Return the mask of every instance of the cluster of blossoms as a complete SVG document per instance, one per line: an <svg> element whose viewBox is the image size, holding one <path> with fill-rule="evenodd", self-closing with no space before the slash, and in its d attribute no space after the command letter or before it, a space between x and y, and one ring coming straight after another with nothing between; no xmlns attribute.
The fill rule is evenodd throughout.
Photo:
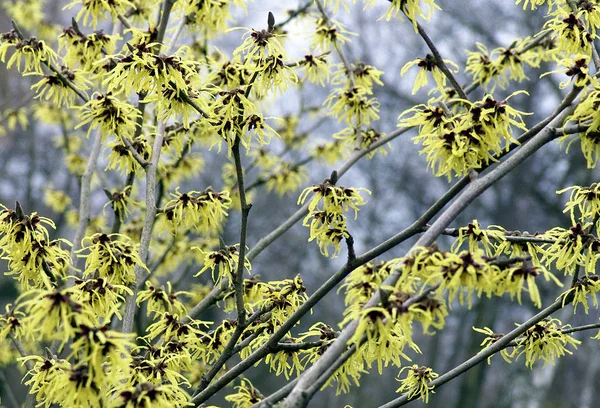
<svg viewBox="0 0 600 408"><path fill-rule="evenodd" d="M350 236L347 228L345 212L353 210L357 218L359 207L366 203L359 192L363 191L370 195L368 190L361 188L349 188L333 185L327 179L324 183L307 188L299 195L298 204L303 204L311 193L313 194L308 203L309 214L303 219L303 225L309 228L309 242L316 239L323 255L329 256L329 246L334 246L332 257L337 257L340 252L340 242Z"/></svg>
<svg viewBox="0 0 600 408"><path fill-rule="evenodd" d="M63 247L70 246L69 242L63 239L51 240L47 227L54 228L54 224L50 219L39 216L36 212L26 216L18 202L16 209L12 210L2 206L0 213L0 257L8 262L9 270L9 275L14 275L24 289L32 289L53 288L64 278L71 263L70 253Z"/></svg>
<svg viewBox="0 0 600 408"><path fill-rule="evenodd" d="M6 64L7 68L11 68L14 64L18 71L27 74L40 74L43 72L42 65L52 64L57 60L58 56L45 42L34 37L27 39L23 39L16 30L11 30L10 32L0 35L0 61ZM9 50L14 50L13 54L7 61L6 58ZM21 64L24 59L24 65Z"/></svg>
<svg viewBox="0 0 600 408"><path fill-rule="evenodd" d="M572 190L571 199L567 204L565 212L571 212L573 217L576 209L580 209L581 217L573 218L573 227L567 229L556 227L541 234L530 235L525 233L506 231L500 227L492 226L487 229L482 229L476 221L458 230L458 236L452 248L457 252L466 242L471 253L481 253L484 259L492 257L501 258L494 267L496 271L495 279L499 279L498 269L503 271L504 277L496 285L495 295L500 295L506 292L520 300L520 292L527 289L534 304L541 306L541 300L535 282L536 277L541 274L548 280L554 281L558 286L563 286L549 270L554 267L567 275L575 275L580 269L585 275L574 281L572 287L560 296L565 300L569 298L575 307L582 304L586 312L589 310L588 301L598 308L597 293L600 289L596 272L596 264L600 256L598 238L590 233L591 222L583 225L576 222L584 222L589 217L596 219L596 213L590 206L594 198L593 194L586 195L587 190L594 190L594 186L583 188L576 186L559 192ZM511 265L501 257L519 261Z"/></svg>
<svg viewBox="0 0 600 408"><path fill-rule="evenodd" d="M581 150L586 160L588 168L595 168L600 158L600 116L598 113L597 107L600 102L600 85L594 80L592 89L575 109L569 120L584 126L584 129L575 136L571 135L565 135L559 138L562 144L568 141L566 149L568 153L569 148L575 141L579 141Z"/></svg>
<svg viewBox="0 0 600 408"><path fill-rule="evenodd" d="M573 354L566 347L570 345L576 349L581 342L568 334L570 327L569 325L562 325L561 321L555 318L551 318L540 321L530 328L520 337L516 341L511 352L506 348L502 350L501 354L504 360L510 363L514 360L518 359L521 355L525 355L525 365L531 369L536 361L541 360L546 364L554 364L555 359L566 354ZM482 342L480 346L489 347L505 335L499 333L495 333L490 329L486 327L482 329L478 328L474 328L474 330L487 336Z"/></svg>
<svg viewBox="0 0 600 408"><path fill-rule="evenodd" d="M534 305L541 307L541 300L536 281L536 276L543 275L546 280L551 280L560 286L560 282L545 268L541 265L534 265L528 258L518 257L508 258L497 255L492 257L484 255L483 251L477 247L471 250L457 250L453 252L445 252L435 248L423 248L410 255L405 259L401 258L398 262L402 269L402 274L416 277L431 285L437 285L446 292L450 302L457 298L461 304L466 302L470 307L474 293L479 297L484 295L488 297L507 294L521 302L522 291L526 291Z"/></svg>
<svg viewBox="0 0 600 408"><path fill-rule="evenodd" d="M209 188L202 192L192 191L182 194L177 191L172 200L167 203L163 211L165 220L171 227L172 233L177 233L180 226L186 230L191 230L205 234L213 235L219 232L223 223L227 216L227 211L231 205L231 199L228 191L216 192Z"/></svg>
<svg viewBox="0 0 600 408"><path fill-rule="evenodd" d="M419 126L419 135L413 140L423 144L422 154L426 154L428 165L433 171L435 176L447 176L449 181L453 176L462 176L473 170L486 166L495 161L498 155L509 148L511 143L518 143L513 137L513 127L525 130L525 126L521 118L523 113L508 105L507 100L520 92L513 94L504 100L498 101L491 95L484 96L483 100L473 103L461 100L463 107L457 105L453 113L440 106L424 105L419 105L404 112L399 117L399 127Z"/></svg>
<svg viewBox="0 0 600 408"><path fill-rule="evenodd" d="M199 247L193 247L192 249L198 250L203 256L203 267L195 276L202 274L206 270L210 269L212 273L212 277L215 285L219 285L224 278L229 280L228 281L229 286L233 285L234 280L233 278L238 268L239 256L239 246L234 245L228 246L223 245L218 251L205 251ZM251 265L249 260L246 257L243 262L243 267L249 272L251 269Z"/></svg>
<svg viewBox="0 0 600 408"><path fill-rule="evenodd" d="M398 380L401 382L401 386L395 392L403 392L407 393L409 398L417 397L421 399L426 403L428 403L429 393L433 392L433 387L429 383L440 375L437 375L431 368L415 365L405 367L401 371L407 371L406 379Z"/></svg>
<svg viewBox="0 0 600 408"><path fill-rule="evenodd" d="M339 86L333 90L323 104L329 109L329 114L335 117L338 121L343 123L346 127L335 135L334 138L343 140L344 144L342 148L348 151L358 148L368 147L376 141L372 138L366 140L362 137L371 129L371 124L379 119L379 102L372 96L375 83L382 87L383 83L380 78L383 72L370 65L359 62L348 67L341 64L333 76L332 83Z"/></svg>
<svg viewBox="0 0 600 408"><path fill-rule="evenodd" d="M527 38L518 42L513 46L505 48L501 47L494 49L490 52L485 45L481 43L477 43L477 51L467 51L467 58L465 71L471 75L473 82L486 86L491 82L503 89L512 81L522 82L528 78L525 72L525 67L535 68L539 68L541 62L548 61L552 56L555 49L552 42L547 39L541 42L531 38Z"/></svg>
<svg viewBox="0 0 600 408"><path fill-rule="evenodd" d="M403 77L407 71L412 67L416 65L420 69L415 79L415 80L412 92L413 96L421 87L428 85L428 73L430 73L433 78L437 88L439 91L443 91L446 87L447 79L446 74L441 71L434 56L428 54L423 58L419 58L405 64L400 73ZM444 63L453 67L458 72L458 66L450 60L443 60Z"/></svg>

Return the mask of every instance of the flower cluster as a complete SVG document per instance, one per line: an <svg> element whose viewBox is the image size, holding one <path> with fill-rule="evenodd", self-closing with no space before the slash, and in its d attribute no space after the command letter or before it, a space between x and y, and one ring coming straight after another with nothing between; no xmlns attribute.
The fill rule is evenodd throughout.
<svg viewBox="0 0 600 408"><path fill-rule="evenodd" d="M0 61L6 64L7 68L11 68L14 64L19 72L37 74L42 74L42 65L52 64L57 60L58 56L45 42L34 37L27 39L22 39L15 30L11 31L0 35ZM9 49L15 49L13 54L6 62L6 57ZM24 58L24 66L21 65Z"/></svg>
<svg viewBox="0 0 600 408"><path fill-rule="evenodd" d="M517 345L514 349L511 357L517 358L524 354L526 367L533 368L534 363L538 360L542 360L545 364L554 362L555 358L560 357L566 354L573 354L567 348L568 344L576 348L581 342L562 331L569 328L571 326L562 326L561 321L555 318L550 318L536 324L525 332L523 336L517 340Z"/></svg>
<svg viewBox="0 0 600 408"><path fill-rule="evenodd" d="M63 246L70 245L68 241L61 239L51 240L46 225L54 229L54 223L47 218L39 216L36 212L26 216L18 203L16 210L11 210L4 207L0 212L0 256L8 262L10 272L6 274L14 275L25 289L42 288L52 288L59 284L61 279L66 276L67 269L71 263L70 254Z"/></svg>
<svg viewBox="0 0 600 408"><path fill-rule="evenodd" d="M80 4L83 6L75 18L78 20L82 19L83 24L87 26L89 22L94 29L99 21L106 20L105 14L108 12L113 20L119 15L125 15L129 8L133 8L134 4L128 0L74 0L65 7L70 8Z"/></svg>
<svg viewBox="0 0 600 408"><path fill-rule="evenodd" d="M246 0L235 0L231 2L219 0L187 0L175 2L175 10L183 15L186 20L186 26L193 32L205 31L207 36L211 37L217 33L226 31L228 21L231 17L231 5L235 5L246 10Z"/></svg>
<svg viewBox="0 0 600 408"><path fill-rule="evenodd" d="M110 283L127 286L137 281L134 271L135 266L146 268L138 253L138 245L133 243L129 237L119 234L112 234L98 233L84 239L82 243L82 248L79 252L79 256L86 258L84 276L94 275L105 279Z"/></svg>
<svg viewBox="0 0 600 408"><path fill-rule="evenodd" d="M193 230L205 234L213 235L219 232L227 215L227 211L231 206L231 199L227 191L217 192L209 188L201 192L197 191L191 191L187 193L181 193L171 194L174 198L167 203L163 211L166 220L170 226L173 233L177 233L179 227L183 226L185 230Z"/></svg>
<svg viewBox="0 0 600 408"><path fill-rule="evenodd" d="M437 88L439 91L443 91L446 86L446 76L440 69L434 56L428 54L423 58L419 58L409 62L404 65L400 73L403 77L409 69L415 65L419 67L420 69L416 77L412 91L413 96L421 87L428 85L428 80L427 76L429 72L433 78ZM452 66L458 73L458 66L449 60L444 60L444 64Z"/></svg>
<svg viewBox="0 0 600 408"><path fill-rule="evenodd" d="M429 383L440 375L434 372L431 368L414 364L415 365L404 367L400 373L407 371L406 378L402 379L403 380L397 379L401 382L401 386L395 391L407 393L409 399L417 398L421 399L426 403L428 403L429 393L434 393L433 388Z"/></svg>
<svg viewBox="0 0 600 408"><path fill-rule="evenodd" d="M340 241L349 237L349 235L346 224L346 217L344 213L352 209L357 217L359 206L366 204L360 193L362 191L370 195L369 191L363 188L349 188L333 185L329 181L325 181L324 183L307 188L299 195L298 204L303 204L311 193L314 193L307 205L309 213L303 220L303 225L309 228L310 232L309 237L309 242L316 239L323 255L329 256L329 246L333 246L334 250L332 257L337 257L340 252Z"/></svg>
<svg viewBox="0 0 600 408"><path fill-rule="evenodd" d="M219 285L223 278L227 278L229 287L233 285L233 278L238 267L239 257L239 248L236 244L229 246L224 246L217 251L206 252L199 247L193 247L193 249L198 250L202 255L204 259L204 266L195 276L202 274L206 270L211 269L213 281L214 281L215 285ZM243 266L249 273L251 269L251 265L249 260L246 257L243 262Z"/></svg>
<svg viewBox="0 0 600 408"><path fill-rule="evenodd" d="M586 12L575 14L566 3L549 14L550 18L544 25L545 29L542 33L549 32L556 38L556 45L558 50L565 54L582 54L589 55L591 51L592 43L595 37L595 26L587 27L589 19L584 23L580 17Z"/></svg>
<svg viewBox="0 0 600 408"><path fill-rule="evenodd" d="M419 126L419 134L414 140L423 144L422 154L426 155L428 164L436 176L447 176L449 181L453 175L462 176L468 173L472 169L477 169L488 165L495 160L495 156L508 149L511 143L516 143L512 128L526 129L521 117L523 113L509 106L507 102L509 98L522 92L518 92L501 101L494 99L491 95L487 95L480 101L473 103L463 101L466 107L457 109L455 113L447 111L440 107L425 105L420 105L401 114L399 118L399 127ZM409 114L413 115L405 118Z"/></svg>
<svg viewBox="0 0 600 408"><path fill-rule="evenodd" d="M137 296L137 305L147 301L147 314L149 315L153 313L159 315L167 312L181 316L186 314L186 309L183 303L177 298L183 295L190 295L190 292L180 291L174 291L170 282L167 282L167 287L156 287L150 281L146 281L146 289L139 292Z"/></svg>
<svg viewBox="0 0 600 408"><path fill-rule="evenodd" d="M570 190L571 192L567 203L563 212L570 214L571 221L573 225L578 223L583 224L594 221L600 213L600 184L595 183L587 187L573 186L557 191L557 194L562 194Z"/></svg>
<svg viewBox="0 0 600 408"><path fill-rule="evenodd" d="M59 37L60 46L67 51L62 57L64 63L71 68L80 68L84 71L93 74L97 74L103 66L95 63L102 58L102 51L112 53L115 47L116 37L106 34L101 30L86 35L74 27L71 26L64 29L62 34Z"/></svg>
<svg viewBox="0 0 600 408"><path fill-rule="evenodd" d="M520 82L528 78L525 73L525 67L538 68L542 60L548 60L548 55L552 54L551 44L544 43L533 46L531 37L526 39L519 41L513 46L506 48L500 47L495 49L490 52L485 45L481 43L477 43L477 51L467 51L466 72L471 74L474 82L486 86L492 81L501 88L504 89L508 84L510 80Z"/></svg>
<svg viewBox="0 0 600 408"><path fill-rule="evenodd" d="M94 128L99 128L105 138L113 134L119 137L133 137L137 126L136 122L139 113L135 107L127 102L121 101L114 95L109 92L105 94L96 94L87 102L81 107L80 116L80 121L76 128L81 127L89 123L88 137Z"/></svg>
<svg viewBox="0 0 600 408"><path fill-rule="evenodd" d="M569 148L575 141L580 141L581 150L587 162L588 168L594 168L600 158L600 116L597 107L600 102L600 84L594 83L593 89L589 91L586 96L576 107L573 113L568 119L578 124L585 124L584 129L575 136L571 135L565 135L559 138L561 143L565 143L569 141L566 148L567 153Z"/></svg>

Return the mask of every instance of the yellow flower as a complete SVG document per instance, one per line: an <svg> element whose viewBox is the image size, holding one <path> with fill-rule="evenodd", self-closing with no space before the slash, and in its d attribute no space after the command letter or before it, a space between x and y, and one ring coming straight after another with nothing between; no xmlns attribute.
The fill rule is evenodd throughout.
<svg viewBox="0 0 600 408"><path fill-rule="evenodd" d="M11 31L0 36L0 61L6 62L6 54L8 49L14 47L14 52L7 64L7 68L11 68L14 64L19 72L30 73L43 74L42 67L43 64L54 64L59 56L44 42L33 37L21 40L14 29ZM22 69L22 58L26 60Z"/></svg>
<svg viewBox="0 0 600 408"><path fill-rule="evenodd" d="M477 220L474 220L466 226L458 229L458 236L452 246L452 250L455 251L461 247L465 241L468 241L468 247L471 252L475 252L480 248L482 248L486 256L492 256L496 250L497 243L498 243L504 240L504 234L507 232L501 227L492 225L487 229L481 229Z"/></svg>
<svg viewBox="0 0 600 408"><path fill-rule="evenodd" d="M490 58L488 50L484 44L477 42L476 45L479 52L469 51L467 49L467 58L465 72L470 73L473 78L473 82L481 84L485 86L501 72L500 68L497 63ZM500 84L501 88L503 85L501 82Z"/></svg>
<svg viewBox="0 0 600 408"><path fill-rule="evenodd" d="M494 332L488 327L480 328L472 327L473 330L482 334L486 335L486 338L481 342L480 346L484 348L484 349L492 345L504 336L504 334L498 334ZM510 364L512 362L511 358L511 354L512 353L508 352L508 348L503 348L500 352L500 354L505 361ZM492 363L491 362L491 358L494 356L492 354L487 360L488 364Z"/></svg>
<svg viewBox="0 0 600 408"><path fill-rule="evenodd" d="M589 84L596 81L594 77L590 76L588 64L589 57L584 55L577 55L573 58L563 58L558 60L557 64L565 68L541 74L541 77L555 73L563 73L571 79L560 82L560 88L562 89L567 87L571 81L577 87L585 87Z"/></svg>
<svg viewBox="0 0 600 408"><path fill-rule="evenodd" d="M586 123L586 130L573 137L573 135L564 135L559 139L562 144L571 139L567 144L566 153L573 142L579 140L581 144L581 149L583 154L586 159L588 168L594 168L600 157L600 114L598 114L597 104L600 102L600 85L593 83L594 87L580 103L576 107L573 115L568 118L569 121L573 121L577 123Z"/></svg>
<svg viewBox="0 0 600 408"><path fill-rule="evenodd" d="M179 386L171 384L163 384L157 385L147 382L140 382L132 386L126 386L119 389L117 394L119 398L113 401L109 407L112 408L132 408L151 407L189 406L194 404L189 403L190 396Z"/></svg>
<svg viewBox="0 0 600 408"><path fill-rule="evenodd" d="M435 4L435 0L423 0L425 11L423 11L421 4L421 0L390 0L390 6L388 10L382 18L384 18L388 21L403 12L413 24L415 32L417 32L417 17L422 17L424 20L429 21L435 9L440 10L439 6ZM376 0L362 0L366 3L372 5Z"/></svg>
<svg viewBox="0 0 600 408"><path fill-rule="evenodd" d="M479 297L484 292L489 298L497 289L497 267L487 262L480 252L471 253L467 251L463 251L458 254L449 253L445 253L443 257L434 257L432 260L432 265L427 268L431 271L435 270L440 275L442 280L441 287L448 291L448 299L451 303L459 294L459 301L462 305L466 299L469 308L472 303L472 294L476 292ZM429 282L439 279L434 272L428 278Z"/></svg>
<svg viewBox="0 0 600 408"><path fill-rule="evenodd" d="M37 0L22 0L17 2L6 2L2 5L9 16L25 29L28 30L39 28L39 24L44 20L46 16L42 9L43 3Z"/></svg>
<svg viewBox="0 0 600 408"><path fill-rule="evenodd" d="M357 128L363 125L368 125L373 121L379 119L379 109L380 105L376 98L370 96L371 92L367 88L360 86L349 88L334 88L328 97L324 102L329 111L329 115L333 116L349 125Z"/></svg>
<svg viewBox="0 0 600 408"><path fill-rule="evenodd" d="M294 191L298 190L301 186L305 184L308 179L306 167L294 165L289 162L282 161L274 166L269 175L266 176L266 182L267 190L270 191L274 190L281 196Z"/></svg>
<svg viewBox="0 0 600 408"><path fill-rule="evenodd" d="M589 222L595 219L598 214L600 214L600 184L595 183L587 187L573 186L557 191L557 194L562 194L570 190L571 190L570 196L563 213L569 212L572 223L575 224L578 222L583 223ZM578 217L576 217L576 213L578 213Z"/></svg>
<svg viewBox="0 0 600 408"><path fill-rule="evenodd" d="M238 246L233 245L231 246L226 246L218 251L206 252L198 247L192 247L192 249L198 250L204 257L204 267L197 273L193 276L195 277L201 274L206 270L211 269L213 281L217 287L223 278L228 278L229 287L233 285L233 276L234 276L238 266L239 250ZM250 273L251 267L250 262L246 257L244 260L244 268Z"/></svg>
<svg viewBox="0 0 600 408"><path fill-rule="evenodd" d="M311 155L314 159L319 159L329 164L334 164L343 158L346 157L348 144L341 140L342 139L338 139L333 141L319 144L312 148ZM354 129L346 128L350 130L348 131L354 132ZM345 137L339 132L338 136Z"/></svg>
<svg viewBox="0 0 600 408"><path fill-rule="evenodd" d="M8 261L9 271L4 275L16 275L23 288L27 289L40 288L51 288L59 285L61 280L66 276L67 270L71 263L70 254L68 250L62 247L62 244L71 245L68 241L61 239L49 241L42 239L31 242L31 247L17 247L16 245L6 258Z"/></svg>
<svg viewBox="0 0 600 408"><path fill-rule="evenodd" d="M237 0L225 2L221 0L189 0L175 2L174 9L179 11L188 21L187 26L189 26L191 32L204 32L200 30L205 30L209 40L216 34L226 31L228 21L231 17L231 5L235 5L242 8L245 12L246 8L246 0Z"/></svg>
<svg viewBox="0 0 600 408"><path fill-rule="evenodd" d="M174 292L169 281L167 284L167 288L162 287L156 287L149 281L145 281L146 289L139 291L136 302L139 306L143 301L147 301L147 313L148 317L151 313L160 314L167 312L183 316L187 313L186 309L182 302L178 300L178 296L185 295L190 295L190 293L184 291Z"/></svg>
<svg viewBox="0 0 600 408"><path fill-rule="evenodd" d="M500 268L500 272L496 283L497 287L495 292L496 295L500 296L504 293L509 293L512 299L516 295L519 305L521 302L521 293L524 289L525 282L527 284L527 290L534 306L541 308L542 304L540 294L534 279L541 273L547 281L552 279L560 288L563 284L550 272L545 268L541 266L532 266L525 262L521 262L521 265L508 266Z"/></svg>
<svg viewBox="0 0 600 408"><path fill-rule="evenodd" d="M75 282L78 291L73 292L74 299L79 303L86 306L88 309L92 310L95 315L103 319L110 319L114 314L121 320L121 315L119 311L120 306L125 302L125 295L133 295L133 292L128 287L121 285L114 285L109 283L106 279L100 278L92 278L85 280L76 279Z"/></svg>
<svg viewBox="0 0 600 408"><path fill-rule="evenodd" d="M107 324L103 326L80 324L75 334L74 342L70 345L72 352L68 359L70 359L77 355L78 363L83 363L87 365L88 376L101 385L105 380L109 380L114 383L118 383L118 377L119 373L123 373L121 377L125 379L129 370L130 358L128 350L134 345L133 340L134 334L130 333L123 333L111 330Z"/></svg>
<svg viewBox="0 0 600 408"><path fill-rule="evenodd" d="M516 0L516 5L519 5L522 1L523 3L523 9L526 9L529 4L531 10L535 10L537 7L542 5L548 2L548 6L549 10L553 5L553 1L551 0Z"/></svg>
<svg viewBox="0 0 600 408"><path fill-rule="evenodd" d="M253 84L252 90L255 96L260 99L267 95L271 90L276 95L284 93L290 85L298 82L298 78L292 69L285 64L284 56L280 54L278 55L270 55L264 58L259 58L255 60L255 65L252 69L253 73L258 75Z"/></svg>
<svg viewBox="0 0 600 408"><path fill-rule="evenodd" d="M82 6L76 17L77 21L83 19L83 25L88 25L91 21L91 26L95 29L99 21L107 20L105 15L108 11L112 20L115 20L118 15L125 15L130 8L135 8L133 3L128 0L75 0L65 6L65 9L69 9L81 4Z"/></svg>
<svg viewBox="0 0 600 408"><path fill-rule="evenodd" d="M61 213L65 211L72 203L71 198L65 192L58 190L53 190L49 188L44 191L44 203L52 209L56 213Z"/></svg>
<svg viewBox="0 0 600 408"><path fill-rule="evenodd" d="M108 163L106 167L107 170L117 170L124 174L135 174L139 177L144 174L142 166L133 156L129 149L121 138L116 138L107 143L107 148L111 149L108 157ZM147 161L150 156L150 146L145 136L141 136L130 141L131 145L135 151L139 154L141 158Z"/></svg>
<svg viewBox="0 0 600 408"><path fill-rule="evenodd" d="M33 337L33 333L23 324L26 314L19 310L11 304L7 304L5 308L6 313L0 316L0 339L5 340L10 334L14 335L18 340L26 336L31 340Z"/></svg>
<svg viewBox="0 0 600 408"><path fill-rule="evenodd" d="M378 142L386 137L386 133L381 133L370 127L366 129L360 129L358 132L359 136L357 138L357 130L354 128L348 127L333 135L334 139L342 140L344 145L343 148L346 150L351 150L356 148L359 141L360 141L360 148L364 150L368 149L373 144ZM372 158L375 154L379 153L384 156L388 154L386 149L386 145L380 145L379 147L366 154L366 158ZM387 142L387 147L391 149L391 145Z"/></svg>
<svg viewBox="0 0 600 408"><path fill-rule="evenodd" d="M283 56L285 53L283 46L278 39L283 35L274 33L272 28L256 31L258 30L248 30L244 35L245 38L243 42L233 53L234 57L238 55L244 55L245 61L265 60L270 56Z"/></svg>
<svg viewBox="0 0 600 408"><path fill-rule="evenodd" d="M532 369L535 362L540 359L547 363L554 363L555 358L560 357L566 354L573 354L567 348L568 344L572 346L576 349L581 342L569 335L562 332L562 330L571 326L568 325L560 327L561 323L559 319L551 318L536 324L525 332L523 336L517 340L517 346L513 352L512 356L516 359L525 353L526 366Z"/></svg>
<svg viewBox="0 0 600 408"><path fill-rule="evenodd" d="M132 186L130 185L125 187L123 191L116 191L112 192L106 191L105 192L109 197L109 201L105 205L103 209L105 210L107 206L111 206L116 217L122 222L125 219L123 218L131 215L131 208L137 205L136 201L131 198L131 192Z"/></svg>
<svg viewBox="0 0 600 408"><path fill-rule="evenodd" d="M349 41L349 36L356 36L357 34L348 31L343 24L332 19L326 19L321 17L316 20L316 27L312 39L311 48L318 48L323 52L330 51L332 46L335 46L335 44L342 45L348 41Z"/></svg>
<svg viewBox="0 0 600 408"><path fill-rule="evenodd" d="M130 238L124 235L118 234L112 234L98 233L88 237L84 238L82 242L82 249L78 251L80 257L86 258L84 276L95 274L100 277L106 279L111 283L128 286L136 281L136 277L134 271L134 266L140 266L145 269L146 268L138 253L138 248L139 244L134 244Z"/></svg>
<svg viewBox="0 0 600 408"><path fill-rule="evenodd" d="M414 364L414 365L405 367L399 372L407 371L407 376L402 380L396 379L401 382L401 386L395 392L404 392L408 394L409 399L418 398L422 400L426 403L428 403L429 393L434 393L432 385L428 384L440 375L434 372L431 368Z"/></svg>
<svg viewBox="0 0 600 408"><path fill-rule="evenodd" d="M18 308L26 311L26 316L23 320L23 324L43 339L50 340L61 340L63 345L70 339L74 337L79 324L89 324L91 317L88 310L84 309L81 304L74 300L74 289L53 290L46 290L36 289L26 292L20 296L17 302Z"/></svg>
<svg viewBox="0 0 600 408"><path fill-rule="evenodd" d="M74 99L80 97L58 76L57 72L52 74L44 76L42 80L31 86L31 89L37 91L36 98L43 98L48 101L49 100L58 107L65 106L70 106L74 103ZM79 71L70 71L65 68L61 72L61 76L67 79L70 83L73 86L80 91L84 91L88 89L89 82Z"/></svg>
<svg viewBox="0 0 600 408"><path fill-rule="evenodd" d="M299 62L300 67L304 70L305 74L305 78L312 83L321 86L325 86L325 82L329 82L329 78L330 64L328 64L324 55L318 56L310 54L305 55L304 59Z"/></svg>
<svg viewBox="0 0 600 408"><path fill-rule="evenodd" d="M241 381L241 385L233 387L237 391L233 394L230 394L225 397L225 400L232 403L234 408L248 408L253 405L261 402L264 397L252 384L248 379L242 378Z"/></svg>
<svg viewBox="0 0 600 408"><path fill-rule="evenodd" d="M545 28L539 35L549 32L557 38L557 48L567 54L580 54L589 55L592 46L593 36L575 14L571 11L570 7L561 7L548 15L552 18L544 24Z"/></svg>
<svg viewBox="0 0 600 408"><path fill-rule="evenodd" d="M101 30L85 35L79 32L72 27L64 28L62 33L59 37L59 42L62 49L67 50L63 58L64 63L69 67L74 68L80 67L82 71L98 74L103 67L95 63L103 58L103 50L109 53L113 52L115 47L116 37L106 34Z"/></svg>
<svg viewBox="0 0 600 408"><path fill-rule="evenodd" d="M0 116L1 120L6 122L8 130L14 130L18 125L21 130L26 130L28 123L28 110L24 107L20 108L11 108L4 110Z"/></svg>
<svg viewBox="0 0 600 408"><path fill-rule="evenodd" d="M446 85L447 79L445 74L439 69L438 64L434 57L430 54L426 54L425 58L419 58L405 64L401 70L400 75L403 77L410 68L416 65L420 68L420 70L416 77L412 92L413 96L421 87L428 85L427 73L430 72L436 84L438 90L443 91ZM448 66L452 67L456 70L453 72L458 72L458 66L450 60L444 60L444 63Z"/></svg>
<svg viewBox="0 0 600 408"><path fill-rule="evenodd" d="M588 299L591 299L592 305L598 310L598 301L596 293L600 291L600 275L589 274L578 279L569 290L562 294L559 298L562 298L564 303L570 297L572 296L573 312L576 313L577 306L582 303L585 313L588 314L589 308Z"/></svg>
<svg viewBox="0 0 600 408"><path fill-rule="evenodd" d="M126 55L118 55L116 64L103 81L103 84L107 85L108 91L117 94L123 93L127 94L131 91L162 95L168 99L173 99L178 96L180 92L188 92L189 83L195 79L197 75L195 63L186 57L187 48L180 49L174 54L169 56L163 55L155 55L152 51L153 43L142 43L135 46L129 46L130 53ZM165 95L161 94L170 87L171 91Z"/></svg>
<svg viewBox="0 0 600 408"><path fill-rule="evenodd" d="M265 364L268 364L270 371L274 371L277 376L283 374L287 380L295 373L298 378L304 369L304 365L300 359L300 353L297 351L290 351L284 350L268 354L265 359ZM285 343L295 343L298 341L287 336L283 341Z"/></svg>
<svg viewBox="0 0 600 408"><path fill-rule="evenodd" d="M323 6L326 7L330 7L328 6L333 5L333 13L335 14L338 12L340 3L346 12L350 12L350 9L347 3L347 0L324 0L323 2ZM354 4L355 4L356 0L349 0Z"/></svg>
<svg viewBox="0 0 600 408"><path fill-rule="evenodd" d="M442 298L430 298L428 297L421 301L413 304L409 306L409 311L412 315L415 321L419 321L423 327L423 333L428 334L434 334L433 332L429 332L429 327L431 326L440 331L445 325L445 319L448 314L446 303Z"/></svg>
<svg viewBox="0 0 600 408"><path fill-rule="evenodd" d="M227 211L231 206L231 199L227 191L220 192L216 192L209 188L204 191L191 191L187 193L180 194L178 190L172 195L175 199L169 201L165 206L165 217L170 222L173 233L176 233L179 226L182 225L187 229L193 228L196 231L204 233L215 234L219 232L225 219L228 215Z"/></svg>
<svg viewBox="0 0 600 408"><path fill-rule="evenodd" d="M346 279L339 289L345 289L345 298L344 302L347 307L343 314L357 313L363 306L379 288L381 284L389 275L391 271L391 264L382 261L377 264L370 262L354 270Z"/></svg>
<svg viewBox="0 0 600 408"><path fill-rule="evenodd" d="M586 264L584 252L590 250L594 245L594 252L598 245L596 241L586 234L586 229L590 226L587 224L583 225L578 224L568 229L556 227L544 233L542 237L554 240L555 242L546 248L540 250L543 254L542 262L549 266L554 263L557 268L566 274L573 275L575 267ZM586 273L594 271L586 268Z"/></svg>
<svg viewBox="0 0 600 408"><path fill-rule="evenodd" d="M337 257L340 252L340 244L341 240L349 237L346 226L346 218L344 213L353 208L356 218L358 213L359 207L366 204L360 193L361 189L370 195L370 192L363 188L358 189L341 187L333 185L327 181L322 184L306 188L300 195L298 200L298 204L304 203L311 192L315 193L309 202L308 207L309 213L305 218L303 222L303 226L308 226L310 230L309 242L316 239L323 255L329 256L328 246L334 246L334 251L331 257ZM321 206L322 210L318 209L321 202Z"/></svg>
<svg viewBox="0 0 600 408"><path fill-rule="evenodd" d="M119 100L109 92L105 95L101 94L96 94L84 105L80 109L80 121L76 128L77 129L89 123L88 137L94 128L98 128L102 131L104 138L113 134L122 137L127 137L132 138L135 132L137 126L136 122L140 112L131 104Z"/></svg>

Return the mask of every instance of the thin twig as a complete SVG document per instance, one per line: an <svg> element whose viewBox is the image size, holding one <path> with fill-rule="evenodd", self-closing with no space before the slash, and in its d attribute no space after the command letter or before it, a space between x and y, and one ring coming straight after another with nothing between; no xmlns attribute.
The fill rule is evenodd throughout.
<svg viewBox="0 0 600 408"><path fill-rule="evenodd" d="M12 342L15 347L21 356L21 357L25 358L29 356L28 355L22 345L12 332L9 332L8 335ZM25 364L28 370L33 370L34 366L31 362L30 360L25 360Z"/></svg>
<svg viewBox="0 0 600 408"><path fill-rule="evenodd" d="M171 42L167 51L168 56L174 52L177 45L177 42L185 26L189 21L187 16L184 16L181 20L173 37L171 40Z"/></svg>
<svg viewBox="0 0 600 408"><path fill-rule="evenodd" d="M290 13L289 14L288 18L274 26L275 30L278 30L282 28L293 20L298 16L301 15L308 10L313 3L313 0L310 0L302 6L295 10Z"/></svg>
<svg viewBox="0 0 600 408"><path fill-rule="evenodd" d="M153 49L154 53L158 55L163 45L163 41L165 36L168 24L171 11L174 4L176 0L164 0L160 19L160 23L158 25L158 31L156 40L157 44L154 50Z"/></svg>
<svg viewBox="0 0 600 408"><path fill-rule="evenodd" d="M452 73L447 66L437 48L433 42L427 34L421 24L417 22L416 24L418 32L425 42L431 51L435 59L436 64L438 67L450 82L452 86L457 93L460 98L464 100L468 100L468 96L462 88Z"/></svg>

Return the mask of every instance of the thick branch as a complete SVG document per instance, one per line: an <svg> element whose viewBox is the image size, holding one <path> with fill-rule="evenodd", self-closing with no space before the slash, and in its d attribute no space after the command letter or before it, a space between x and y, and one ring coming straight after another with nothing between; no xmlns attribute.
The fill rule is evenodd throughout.
<svg viewBox="0 0 600 408"><path fill-rule="evenodd" d="M152 236L152 230L154 225L156 213L156 184L157 168L161 150L165 134L166 123L161 121L158 125L157 133L154 142L151 159L146 169L146 209L144 221L140 243L139 254L141 260L145 264L147 260L149 251L149 247ZM123 333L130 333L133 329L134 318L136 309L137 284L136 283L141 280L146 272L145 266L136 265L134 271L135 271L136 281L132 286L133 295L127 297L125 312L123 320Z"/></svg>

